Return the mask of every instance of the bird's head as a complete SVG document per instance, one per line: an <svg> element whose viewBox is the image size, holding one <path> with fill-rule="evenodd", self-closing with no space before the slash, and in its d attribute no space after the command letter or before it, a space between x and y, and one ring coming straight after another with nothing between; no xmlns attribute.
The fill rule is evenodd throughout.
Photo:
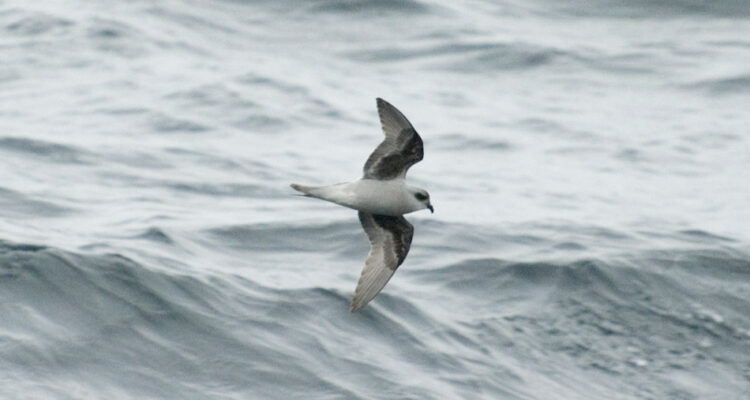
<svg viewBox="0 0 750 400"><path fill-rule="evenodd" d="M412 204L413 203L418 207L415 209L429 209L433 214L434 210L430 202L429 193L425 190L417 188L410 188L409 190L413 198Z"/></svg>

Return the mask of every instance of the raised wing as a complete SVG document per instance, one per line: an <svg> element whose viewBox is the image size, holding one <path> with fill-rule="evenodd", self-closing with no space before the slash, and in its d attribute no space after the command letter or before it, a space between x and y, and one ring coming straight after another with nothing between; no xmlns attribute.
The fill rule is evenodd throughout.
<svg viewBox="0 0 750 400"><path fill-rule="evenodd" d="M364 177L370 179L387 180L397 178L404 178L409 167L423 159L423 141L411 124L401 112L385 100L377 98L378 111L385 138L369 157L364 166Z"/></svg>
<svg viewBox="0 0 750 400"><path fill-rule="evenodd" d="M402 216L397 217L372 214L360 211L359 216L360 221L369 239L371 247L351 302L350 311L355 312L364 306L378 294L404 260L409 250L413 235L413 226Z"/></svg>

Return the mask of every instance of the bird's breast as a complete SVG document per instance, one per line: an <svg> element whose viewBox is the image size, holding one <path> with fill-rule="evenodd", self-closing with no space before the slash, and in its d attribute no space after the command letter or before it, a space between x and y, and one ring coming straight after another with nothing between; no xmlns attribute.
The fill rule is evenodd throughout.
<svg viewBox="0 0 750 400"><path fill-rule="evenodd" d="M351 188L354 202L349 206L358 210L381 215L399 216L412 211L409 207L408 197L409 195L403 180L381 180L363 179L353 183Z"/></svg>

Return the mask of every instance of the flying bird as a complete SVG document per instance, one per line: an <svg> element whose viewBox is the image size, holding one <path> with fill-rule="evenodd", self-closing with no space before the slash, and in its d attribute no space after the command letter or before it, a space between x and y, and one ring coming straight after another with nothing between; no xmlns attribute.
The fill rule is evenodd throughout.
<svg viewBox="0 0 750 400"><path fill-rule="evenodd" d="M405 181L406 173L410 167L423 159L423 141L412 125L399 110L383 99L376 98L377 108L385 139L378 145L365 162L362 178L356 181L325 186L309 186L292 184L291 187L306 196L328 201L357 210L360 222L370 242L371 247L351 301L350 311L354 312L363 307L379 293L405 259L410 249L414 228L402 215L424 209L434 212L428 192L424 189L408 186Z"/></svg>

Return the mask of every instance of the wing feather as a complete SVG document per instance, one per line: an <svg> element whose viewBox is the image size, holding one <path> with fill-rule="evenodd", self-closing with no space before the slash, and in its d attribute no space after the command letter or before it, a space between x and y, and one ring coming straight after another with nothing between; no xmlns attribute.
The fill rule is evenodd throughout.
<svg viewBox="0 0 750 400"><path fill-rule="evenodd" d="M376 101L381 125L383 132L386 137L395 139L404 129L413 129L413 127L406 117L395 107L381 98L377 98Z"/></svg>
<svg viewBox="0 0 750 400"><path fill-rule="evenodd" d="M377 98L378 111L385 138L367 159L363 169L365 178L383 180L405 177L409 167L423 159L423 141L411 124L401 112L385 100Z"/></svg>
<svg viewBox="0 0 750 400"><path fill-rule="evenodd" d="M360 211L359 218L371 244L371 248L367 258L352 299L350 311L354 312L363 307L377 295L388 282L399 265L404 261L409 250L413 235L413 226L402 216L397 217L376 215Z"/></svg>

